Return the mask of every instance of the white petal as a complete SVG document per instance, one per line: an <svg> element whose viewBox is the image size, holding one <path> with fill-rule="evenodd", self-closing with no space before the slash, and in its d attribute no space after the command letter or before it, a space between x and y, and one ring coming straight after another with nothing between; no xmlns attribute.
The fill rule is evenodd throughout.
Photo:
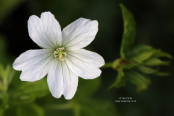
<svg viewBox="0 0 174 116"><path fill-rule="evenodd" d="M78 76L71 72L71 71L67 65L66 62L62 62L63 70L63 75L64 81L63 82L64 90L63 95L64 93L65 99L69 100L67 99L72 99L75 94L76 90L77 90L78 82Z"/></svg>
<svg viewBox="0 0 174 116"><path fill-rule="evenodd" d="M63 88L64 90L63 85L63 78L62 69L61 62L62 61L58 60L59 61L55 60L50 69L48 73L47 80L49 88L49 89L54 97L56 98L60 98L63 93Z"/></svg>
<svg viewBox="0 0 174 116"><path fill-rule="evenodd" d="M104 59L103 58L103 57L98 54L94 52L89 51L84 49L77 49L79 50L74 50L67 53L70 54L79 59L81 59L86 62L90 64L95 66L96 67L100 67L104 65L105 63Z"/></svg>
<svg viewBox="0 0 174 116"><path fill-rule="evenodd" d="M53 62L53 58L52 58L48 57L50 58L41 61L36 64L33 65L22 70L22 72L20 76L20 79L23 81L29 81L31 82L39 80L45 76L46 76L47 72L48 74L49 69ZM37 70L32 70L35 69ZM37 65L38 64L40 65ZM38 68L35 68L36 67Z"/></svg>
<svg viewBox="0 0 174 116"><path fill-rule="evenodd" d="M29 20L28 21L28 30L30 38L35 42L35 43L44 48L54 48L60 41L61 43L62 38L61 37L61 31L60 26L56 19L54 17L50 12L45 12L41 14L41 19L38 17L34 15L30 16Z"/></svg>
<svg viewBox="0 0 174 116"><path fill-rule="evenodd" d="M50 90L52 94L55 98L60 98L62 94L65 96L65 99L71 99L74 95L77 89L78 83L78 76L77 76L73 73L68 68L65 62L63 61L58 60L58 61L56 60L52 65L49 71L47 81L48 81L48 85Z"/></svg>
<svg viewBox="0 0 174 116"><path fill-rule="evenodd" d="M92 21L88 19L80 18L79 19L70 24L66 27L65 27L62 32L63 44L62 42L63 46L64 46L69 49L73 50L82 48L86 46L92 42L95 37L98 30L98 22L96 20Z"/></svg>
<svg viewBox="0 0 174 116"><path fill-rule="evenodd" d="M78 58L68 53L67 54L67 58L66 56L65 60L68 66L71 70L72 72L81 77L85 79L93 79L100 76L101 72L101 70L97 67L95 66L97 65L92 64L87 62L82 59L78 59Z"/></svg>
<svg viewBox="0 0 174 116"><path fill-rule="evenodd" d="M44 30L46 34L50 40L54 45L58 45L60 46L62 41L61 28L58 21L55 19L54 15L49 12L45 12L41 14L41 19L43 24Z"/></svg>
<svg viewBox="0 0 174 116"><path fill-rule="evenodd" d="M34 64L35 64L52 55L53 57L53 51L49 49L41 49L37 50L29 50L23 53L18 57L16 59L13 64L13 68L16 70L22 70L33 65Z"/></svg>

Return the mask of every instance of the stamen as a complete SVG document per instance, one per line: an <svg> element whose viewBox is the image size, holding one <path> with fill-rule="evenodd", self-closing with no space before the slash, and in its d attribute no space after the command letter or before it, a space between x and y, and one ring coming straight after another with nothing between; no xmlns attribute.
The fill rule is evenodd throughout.
<svg viewBox="0 0 174 116"><path fill-rule="evenodd" d="M64 57L67 56L66 51L65 53L65 48L63 47L59 47L61 48L57 48L54 52L54 57L56 58L57 56L59 60L64 61Z"/></svg>

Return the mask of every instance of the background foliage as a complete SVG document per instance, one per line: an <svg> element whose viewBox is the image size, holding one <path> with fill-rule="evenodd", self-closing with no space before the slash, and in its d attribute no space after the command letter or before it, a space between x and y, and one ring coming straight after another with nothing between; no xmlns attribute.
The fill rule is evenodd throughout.
<svg viewBox="0 0 174 116"><path fill-rule="evenodd" d="M94 41L86 49L94 51L100 54L104 57L106 62L111 62L120 57L120 52L123 30L123 21L122 14L119 3L123 3L133 14L136 24L136 29L135 44L142 44L151 46L156 49L160 49L174 56L173 48L174 44L173 37L174 39L174 17L173 13L174 9L173 5L174 1L168 0L153 0L149 1L145 0L135 0L133 1L125 0L59 0L0 0L0 63L2 64L0 67L0 72L1 78L5 76L8 77L8 83L13 75L13 79L8 89L4 88L0 90L7 94L1 94L0 96L5 99L0 101L0 114L3 113L8 116L14 115L21 116L38 116L49 115L53 116L57 115L66 116L72 115L79 116L120 116L118 115L125 116L162 116L164 115L173 116L174 93L173 76L174 64L173 59L168 67L165 66L161 68L161 71L170 73L172 75L162 77L150 75L151 79L151 83L148 88L148 90L141 93L136 93L136 86L126 81L126 86L118 89L113 88L108 90L108 88L115 80L117 73L114 69L103 69L102 76L94 80L86 80L80 79L77 92L73 99L69 101L64 100L64 96L59 99L53 98L49 92L45 78L34 83L22 82L19 79L20 71L14 74L14 70L10 66L16 57L20 55L23 52L29 49L40 49L28 36L27 23L28 17L34 14L38 16L45 11L51 11L59 22L62 28L80 17L88 18L94 20L98 20L99 24L99 31ZM119 97L131 97L137 101L136 103L117 103L114 101L119 99ZM169 59L162 58L164 61Z"/></svg>

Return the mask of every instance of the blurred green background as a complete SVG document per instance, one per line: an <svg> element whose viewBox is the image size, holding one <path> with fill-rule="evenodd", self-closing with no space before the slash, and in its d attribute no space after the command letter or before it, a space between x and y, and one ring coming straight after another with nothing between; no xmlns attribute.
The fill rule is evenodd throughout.
<svg viewBox="0 0 174 116"><path fill-rule="evenodd" d="M30 15L35 15L40 16L41 13L45 11L49 11L53 13L63 29L67 25L81 17L87 18L93 20L98 20L99 24L99 32L94 40L86 49L95 51L96 52L103 56L106 62L110 62L120 57L120 51L123 29L123 22L122 15L119 3L123 4L131 11L135 18L137 31L136 36L136 43L149 45L168 53L174 56L174 14L173 16L174 8L174 1L170 0L149 0L151 1L143 0L0 0L0 62L5 68L7 64L11 64L17 56L29 49L40 49L29 37L27 27L27 21ZM115 79L117 72L112 69L103 69L101 77L94 80L86 80L80 79L78 89L73 99L67 102L62 95L61 100L52 97L49 91L44 94L35 100L34 104L28 105L22 104L25 106L21 107L18 103L16 110L15 107L11 107L4 113L8 116L15 115L23 116L27 112L33 109L37 112L42 112L39 114L28 114L28 116L42 116L43 108L46 116L73 116L74 114L77 116L133 116L173 116L174 94L174 77L173 79L174 71L174 63L172 59L170 66L166 66L162 67L162 71L170 73L172 75L164 77L151 76L151 83L147 91L140 93L136 93L136 86L128 82L125 87L117 89L114 88L107 90ZM114 101L120 98L118 97L131 97L137 102L133 103L118 103ZM9 88L14 93L13 88L19 83L23 84L18 80L20 72L13 78L13 84ZM21 89L19 86L19 91L24 91L28 88L34 89L33 85L26 85ZM44 91L47 91L47 84L45 83ZM30 93L33 95L36 91ZM31 103L29 101L25 104ZM49 105L53 103L55 105ZM66 104L62 106L61 104Z"/></svg>

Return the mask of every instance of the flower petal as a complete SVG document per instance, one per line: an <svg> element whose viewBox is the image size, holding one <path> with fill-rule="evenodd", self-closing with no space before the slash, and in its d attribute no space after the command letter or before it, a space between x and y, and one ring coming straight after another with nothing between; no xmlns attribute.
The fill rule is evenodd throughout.
<svg viewBox="0 0 174 116"><path fill-rule="evenodd" d="M89 51L84 49L77 49L79 50L74 50L67 53L73 56L86 62L90 64L95 66L96 67L100 67L104 65L105 63L104 59L103 58L103 57L98 54L94 52Z"/></svg>
<svg viewBox="0 0 174 116"><path fill-rule="evenodd" d="M50 90L52 94L55 98L60 98L62 94L65 96L65 99L72 99L72 98L74 95L77 89L78 81L78 76L77 76L73 73L68 68L65 62L59 60L55 60L55 61L52 65L49 71L47 81L48 81L48 85Z"/></svg>
<svg viewBox="0 0 174 116"><path fill-rule="evenodd" d="M55 46L59 45L60 46L62 41L61 28L58 21L55 19L54 15L49 12L45 12L41 14L41 19L43 24L44 30L47 36L50 40Z"/></svg>
<svg viewBox="0 0 174 116"><path fill-rule="evenodd" d="M18 57L16 59L13 64L13 68L16 70L22 70L33 65L34 64L35 64L43 60L44 59L45 59L51 55L53 56L53 51L49 49L40 49L38 50L29 50L23 53Z"/></svg>
<svg viewBox="0 0 174 116"><path fill-rule="evenodd" d="M45 48L53 48L59 44L57 43L61 43L62 39L61 34L61 29L59 24L52 14L49 12L45 12L41 14L41 19L38 17L34 15L30 16L29 20L28 21L28 30L30 38L37 44L42 47Z"/></svg>
<svg viewBox="0 0 174 116"><path fill-rule="evenodd" d="M39 80L45 76L46 76L47 72L48 74L49 69L53 62L53 58L49 57L49 58L43 60L39 62L38 63L26 68L22 70L22 72L20 76L20 79L23 81L29 81L31 82ZM34 69L36 70L33 70Z"/></svg>
<svg viewBox="0 0 174 116"><path fill-rule="evenodd" d="M91 63L89 63L82 59L80 59L68 53L67 54L67 58L66 56L65 60L68 66L71 70L72 72L81 77L85 79L93 79L100 76L101 72L101 70L95 65Z"/></svg>
<svg viewBox="0 0 174 116"><path fill-rule="evenodd" d="M63 70L63 75L64 81L63 82L64 90L63 95L64 93L65 99L67 99L68 100L73 98L73 96L74 96L77 89L78 83L78 76L71 72L71 70L70 70L65 62L62 62Z"/></svg>
<svg viewBox="0 0 174 116"><path fill-rule="evenodd" d="M64 47L65 47L72 50L79 49L84 47L91 43L95 37L98 30L98 22L96 20L92 21L88 19L80 18L78 19L63 29L62 33L63 43L62 43Z"/></svg>
<svg viewBox="0 0 174 116"><path fill-rule="evenodd" d="M47 80L49 88L49 89L54 97L56 98L60 98L63 93L63 88L64 90L63 85L63 78L62 69L61 62L62 61L58 60L59 61L55 60L50 69L48 73Z"/></svg>

